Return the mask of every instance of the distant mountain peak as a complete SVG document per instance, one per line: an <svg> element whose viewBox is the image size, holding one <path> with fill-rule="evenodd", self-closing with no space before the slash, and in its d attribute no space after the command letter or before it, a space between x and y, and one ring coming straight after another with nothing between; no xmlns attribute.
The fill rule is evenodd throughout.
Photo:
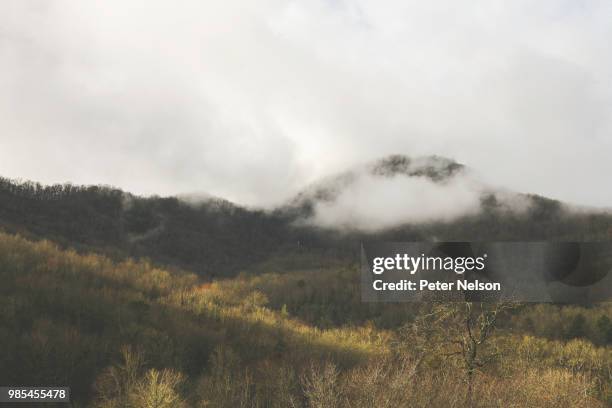
<svg viewBox="0 0 612 408"><path fill-rule="evenodd" d="M356 166L345 171L322 179L305 188L281 209L282 212L301 218L313 216L316 205L325 203L329 204L334 202L345 193L366 180L379 180L384 183L392 179L406 179L425 180L437 185L449 182L466 170L465 166L451 159L435 155L429 156L415 157L399 154L394 154L363 164Z"/></svg>
<svg viewBox="0 0 612 408"><path fill-rule="evenodd" d="M332 201L346 188L357 181L364 175L373 177L390 178L398 176L411 177L423 177L437 183L447 181L466 169L464 165L447 158L435 155L412 158L406 155L394 154L379 159L353 168L343 172L323 179L307 187L294 198L291 205L300 205L315 201Z"/></svg>
<svg viewBox="0 0 612 408"><path fill-rule="evenodd" d="M436 182L445 180L452 177L465 169L465 166L450 159L436 155L412 158L406 155L390 155L376 161L369 166L371 174L379 176L389 176L404 175L412 177L426 177Z"/></svg>

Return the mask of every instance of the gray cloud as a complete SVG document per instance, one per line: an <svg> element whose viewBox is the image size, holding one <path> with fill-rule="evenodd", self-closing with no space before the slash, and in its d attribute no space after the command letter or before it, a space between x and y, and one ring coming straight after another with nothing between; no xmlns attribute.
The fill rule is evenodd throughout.
<svg viewBox="0 0 612 408"><path fill-rule="evenodd" d="M248 204L267 205L281 201L319 177L394 152L416 156L434 154L450 156L478 170L487 183L589 205L611 205L612 190L605 187L612 169L612 115L612 60L610 51L612 6L608 2L528 1L481 0L467 4L449 1L296 1L276 0L219 2L132 0L96 2L11 0L0 3L0 175L51 182L108 183L142 194L172 194L204 191Z"/></svg>

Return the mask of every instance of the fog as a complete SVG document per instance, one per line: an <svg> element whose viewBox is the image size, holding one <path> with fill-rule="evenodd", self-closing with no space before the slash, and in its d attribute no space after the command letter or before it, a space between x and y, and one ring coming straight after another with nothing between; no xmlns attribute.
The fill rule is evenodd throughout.
<svg viewBox="0 0 612 408"><path fill-rule="evenodd" d="M425 223L435 221L451 221L456 218L478 212L480 208L481 189L465 176L458 176L444 183L435 183L425 177L407 177L403 176L387 177L377 177L367 173L359 175L356 180L340 192L334 200L317 202L314 208L314 216L306 221L317 226L347 230L376 231L406 223Z"/></svg>
<svg viewBox="0 0 612 408"><path fill-rule="evenodd" d="M394 161L390 159L362 164L335 177L327 178L304 189L295 204L300 205L309 202L312 206L312 214L305 219L300 219L297 223L340 230L348 232L357 231L374 232L406 224L421 224L433 222L450 222L458 218L481 213L483 200L494 197L496 210L501 213L511 212L517 215L523 214L532 207L533 201L526 195L489 185L478 177L476 173L465 167L457 167L450 173L447 166L453 163L438 157L426 157L408 158L396 157Z"/></svg>
<svg viewBox="0 0 612 408"><path fill-rule="evenodd" d="M283 202L309 183L362 162L395 153L417 156L435 154L454 158L478 172L483 182L517 191L540 194L582 205L611 206L612 196L608 178L612 171L612 98L611 3L606 1L526 1L479 0L468 4L450 1L292 1L278 0L213 2L110 0L103 2L56 0L8 0L0 3L0 176L41 181L114 185L138 194L209 194L249 205L269 206ZM319 221L357 214L367 228L375 214L379 224L389 222L376 210L382 206L410 218L418 206L424 217L454 216L473 207L474 196L469 187L458 182L443 190L420 180L390 179L381 184L366 179L350 191L362 204L345 212L353 197L343 194L335 208L320 208Z"/></svg>

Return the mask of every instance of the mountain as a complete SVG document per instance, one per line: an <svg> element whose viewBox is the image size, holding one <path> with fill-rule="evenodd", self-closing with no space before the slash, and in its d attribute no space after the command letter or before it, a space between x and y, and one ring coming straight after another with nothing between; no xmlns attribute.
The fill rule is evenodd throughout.
<svg viewBox="0 0 612 408"><path fill-rule="evenodd" d="M360 240L608 240L612 215L574 210L558 201L473 186L467 167L442 158L414 159L394 155L315 183L283 207L270 210L249 209L216 197L139 197L110 187L59 185L50 186L0 179L0 350L0 384L52 384L70 386L74 406L109 407L249 407L378 406L381 400L389 407L474 406L465 392L468 377L461 347L485 318L495 317L497 325L477 347L482 363L473 379L474 392L481 405L603 407L612 403L612 341L611 304L572 306L526 304L491 316L482 305L466 309L464 304L362 302L357 253ZM387 229L365 230L318 224L320 213L362 200L363 187L379 192L390 189L393 196L408 202L420 199L418 192L462 193L461 187L476 192L476 209L449 219L398 221Z"/></svg>
<svg viewBox="0 0 612 408"><path fill-rule="evenodd" d="M586 238L596 240L609 239L610 213L597 209L583 209L538 195L524 194L485 184L466 165L438 156L412 158L402 155L392 155L323 179L310 185L276 211L296 224L341 231L345 236L389 238L404 240L524 240L534 239L581 240Z"/></svg>
<svg viewBox="0 0 612 408"><path fill-rule="evenodd" d="M219 198L209 197L199 200L170 197L139 197L111 187L62 185L43 186L32 182L21 183L0 178L0 229L33 238L48 238L64 246L86 251L93 250L118 259L128 256L149 258L159 263L188 269L207 277L232 276L273 256L303 255L318 258L327 255L354 257L360 239L409 240L607 240L612 227L612 216L602 212L573 211L562 203L542 197L505 192L477 185L470 200L477 202L464 213L458 213L452 218L438 218L410 220L394 219L386 228L369 230L337 228L332 224L317 224L317 211L332 208L339 201L345 205L361 201L351 195L364 179L368 180L367 188L376 188L380 184L391 189L396 201L411 200L414 208L431 207L438 201L448 202L452 209L456 201L445 189L452 186L461 195L464 184L457 184L459 180L469 180L469 172L466 167L449 159L434 157L411 159L405 156L391 156L326 179L310 186L285 205L271 210L246 208ZM419 207L420 192L432 186L436 188L435 201ZM395 187L397 181L418 183L420 189L409 193ZM386 213L389 202L378 200L377 204ZM356 215L367 215L368 206Z"/></svg>

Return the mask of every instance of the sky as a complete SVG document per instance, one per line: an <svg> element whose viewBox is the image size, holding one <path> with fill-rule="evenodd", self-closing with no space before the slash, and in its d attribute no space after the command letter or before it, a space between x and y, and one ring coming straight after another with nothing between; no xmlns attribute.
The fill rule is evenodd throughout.
<svg viewBox="0 0 612 408"><path fill-rule="evenodd" d="M109 184L141 195L207 193L249 205L274 206L320 178L393 153L420 156L433 154L450 157L470 167L484 182L516 191L536 193L582 205L612 206L612 23L612 3L605 0L514 0L433 1L389 0L264 0L186 1L131 0L81 1L63 0L5 0L0 3L0 176L51 183ZM435 193L429 199L443 199Z"/></svg>

